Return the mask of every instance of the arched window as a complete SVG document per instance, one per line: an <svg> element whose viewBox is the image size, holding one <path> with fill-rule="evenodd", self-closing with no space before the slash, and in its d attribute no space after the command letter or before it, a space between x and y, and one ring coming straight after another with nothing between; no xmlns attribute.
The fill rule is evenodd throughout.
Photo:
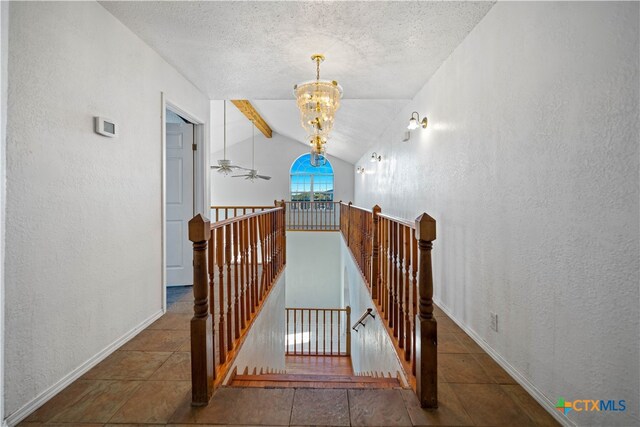
<svg viewBox="0 0 640 427"><path fill-rule="evenodd" d="M326 165L314 167L310 164L310 154L304 154L296 159L293 163L290 170L290 191L291 201L333 201L334 191L334 179L333 168L327 159Z"/></svg>

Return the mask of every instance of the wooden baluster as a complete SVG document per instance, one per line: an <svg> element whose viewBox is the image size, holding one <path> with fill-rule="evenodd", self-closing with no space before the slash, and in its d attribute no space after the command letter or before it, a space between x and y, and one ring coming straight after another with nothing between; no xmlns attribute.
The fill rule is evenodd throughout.
<svg viewBox="0 0 640 427"><path fill-rule="evenodd" d="M395 289L394 287L395 277L393 253L394 245L393 236L394 223L391 221L388 222L389 234L389 252L388 256L389 268L388 274L389 278L389 327L394 329L395 313Z"/></svg>
<svg viewBox="0 0 640 427"><path fill-rule="evenodd" d="M239 223L235 222L232 227L232 232L233 240L232 244L234 267L234 299L233 297L234 307L233 313L234 325L235 339L239 339L240 335L240 295L239 291L240 287L239 263L239 244L238 240L239 232Z"/></svg>
<svg viewBox="0 0 640 427"><path fill-rule="evenodd" d="M297 354L297 339L296 335L297 329L296 324L297 326L297 309L294 309L294 330L293 334L294 340L294 355Z"/></svg>
<svg viewBox="0 0 640 427"><path fill-rule="evenodd" d="M232 328L233 316L233 289L231 265L232 253L232 227L230 223L225 226L225 253L226 275L226 293L227 297L226 306L226 324L227 348L229 352L233 349L233 332Z"/></svg>
<svg viewBox="0 0 640 427"><path fill-rule="evenodd" d="M388 297L389 293L388 270L388 244L387 225L387 221L384 217L381 221L381 231L382 249L382 253L380 256L382 272L381 278L382 282L383 295L382 302L382 314L385 320L388 320L389 306Z"/></svg>
<svg viewBox="0 0 640 427"><path fill-rule="evenodd" d="M346 310L346 355L349 356L351 355L351 307L347 305Z"/></svg>
<svg viewBox="0 0 640 427"><path fill-rule="evenodd" d="M417 339L416 334L417 302L417 291L418 247L418 242L415 237L411 239L412 254L411 252L411 272L412 302L412 315L410 316L412 323L413 344L412 373L415 377L416 373L416 343Z"/></svg>
<svg viewBox="0 0 640 427"><path fill-rule="evenodd" d="M326 323L326 310L323 309L323 355L326 355L326 328L327 330Z"/></svg>
<svg viewBox="0 0 640 427"><path fill-rule="evenodd" d="M250 241L250 219L246 219L248 220L243 221L243 226L244 232L243 239L245 251L245 288L245 316L247 325L251 318L251 274Z"/></svg>
<svg viewBox="0 0 640 427"><path fill-rule="evenodd" d="M412 287L410 275L411 265L410 266L411 258L411 248L410 244L412 239L411 227L403 226L404 236L404 283L405 289L404 312L405 338L406 342L405 349L405 360L410 362L412 351L412 338L413 332L411 326L411 308L410 304L411 298L411 291Z"/></svg>
<svg viewBox="0 0 640 427"><path fill-rule="evenodd" d="M316 328L315 335L315 354L318 355L318 326L319 322L318 315L318 311L316 308L315 313L315 324Z"/></svg>
<svg viewBox="0 0 640 427"><path fill-rule="evenodd" d="M246 246L245 237L245 220L243 220L238 223L239 252L240 260L240 280L239 284L240 290L240 327L242 330L246 329L247 324L246 311L246 278L245 273L246 261L245 250Z"/></svg>
<svg viewBox="0 0 640 427"><path fill-rule="evenodd" d="M329 310L330 316L330 354L333 355L333 310Z"/></svg>
<svg viewBox="0 0 640 427"><path fill-rule="evenodd" d="M285 309L286 315L286 325L285 340L285 344L286 354L289 354L289 341L290 331L289 314L290 310L291 309L287 308Z"/></svg>
<svg viewBox="0 0 640 427"><path fill-rule="evenodd" d="M197 214L188 224L189 238L193 243L193 271L194 315L190 324L191 346L192 403L199 406L207 405L213 393L215 374L214 366L211 362L213 358L213 343L214 335L208 299L209 283L207 268L207 246L211 231L209 220Z"/></svg>
<svg viewBox="0 0 640 427"><path fill-rule="evenodd" d="M286 265L287 252L286 247L287 249L286 240L286 222L284 219L286 217L288 209L287 210L287 205L283 199L282 201L283 211L282 215L283 215L283 221L281 233L282 235L282 245L283 257L282 266Z"/></svg>
<svg viewBox="0 0 640 427"><path fill-rule="evenodd" d="M438 408L437 395L437 323L433 315L433 283L431 257L432 243L436 238L436 221L425 213L416 219L416 237L418 241L418 279L419 311L416 319L418 342L416 357L417 370L416 375L416 393L422 407L431 408Z"/></svg>
<svg viewBox="0 0 640 427"><path fill-rule="evenodd" d="M400 224L397 224L398 234L398 281L397 279L398 287L398 344L401 349L405 349L405 339L404 335L405 329L405 311L406 307L404 304L404 298L405 294L404 289L405 285L403 272L404 266L404 226Z"/></svg>
<svg viewBox="0 0 640 427"><path fill-rule="evenodd" d="M224 228L216 228L216 263L218 267L218 280L219 302L219 319L218 323L219 343L220 364L224 364L226 360L226 340L225 335L226 331L224 314L225 312L224 277Z"/></svg>
<svg viewBox="0 0 640 427"><path fill-rule="evenodd" d="M252 313L255 313L259 303L258 298L258 290L260 277L259 276L258 253L258 244L259 240L258 231L258 218L256 217L251 218L252 242L252 266L253 270L252 279Z"/></svg>
<svg viewBox="0 0 640 427"><path fill-rule="evenodd" d="M338 322L337 327L337 333L338 343L337 350L337 354L340 355L341 351L341 311L337 311Z"/></svg>
<svg viewBox="0 0 640 427"><path fill-rule="evenodd" d="M311 354L311 329L312 325L311 320L311 309L309 309L308 312L308 353Z"/></svg>

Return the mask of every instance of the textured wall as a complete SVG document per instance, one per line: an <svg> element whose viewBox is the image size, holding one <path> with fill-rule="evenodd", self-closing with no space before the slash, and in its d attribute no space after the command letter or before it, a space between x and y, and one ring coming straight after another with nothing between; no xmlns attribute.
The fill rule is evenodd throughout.
<svg viewBox="0 0 640 427"><path fill-rule="evenodd" d="M255 165L260 174L273 177L270 181L262 180L252 182L239 178L226 177L214 171L211 172L211 199L213 205L272 205L275 199L290 200L290 169L293 162L301 155L309 152L308 148L303 145L284 136L274 133L273 138L268 139L256 130L255 147L256 158ZM328 158L334 170L334 200L350 201L353 197L353 165L342 160L329 156ZM232 160L234 164L250 168L252 157L252 144L250 138L227 148L227 158ZM224 158L221 150L211 154L211 165L217 165L218 159ZM211 138L221 137L214 133ZM237 108L231 104L226 108Z"/></svg>
<svg viewBox="0 0 640 427"><path fill-rule="evenodd" d="M252 373L255 367L259 373L260 368L269 368L279 370L285 370L285 287L286 281L284 273L275 285L250 329L233 365L237 370L237 374L242 374L247 366ZM231 368L228 375L233 372Z"/></svg>
<svg viewBox="0 0 640 427"><path fill-rule="evenodd" d="M174 103L208 121L209 100L98 3L88 2L27 3L14 1L10 6L9 114L7 150L6 321L6 414L12 414L57 383L128 332L162 309L161 185L161 91L165 91ZM112 140L93 133L92 117L100 114L111 118L120 125L120 136Z"/></svg>
<svg viewBox="0 0 640 427"><path fill-rule="evenodd" d="M287 236L287 265L286 274L287 280L286 301L287 307L334 308L342 308L341 260L339 232L318 232L288 231Z"/></svg>
<svg viewBox="0 0 640 427"><path fill-rule="evenodd" d="M368 207L379 203L385 212L412 219L425 210L438 221L438 238L434 246L435 298L462 324L481 339L552 405L558 399L626 399L627 413L568 413L572 422L582 425L629 425L638 423L639 393L639 219L638 80L639 56L638 3L498 3L454 52L383 135L374 149L385 157L369 174L356 177L356 203ZM414 131L408 144L399 141L413 109L429 116L429 129ZM499 333L490 329L490 310L499 315Z"/></svg>
<svg viewBox="0 0 640 427"><path fill-rule="evenodd" d="M368 308L373 308L375 319L368 316L364 322L366 326L358 328L358 332L352 331L351 335L352 339L351 356L353 367L355 373L367 372L390 373L395 377L397 372L403 372L393 345L381 321L375 305L372 300L367 287L344 239L340 236L340 250L343 266L342 282L345 289L345 305L350 305L352 309L352 326Z"/></svg>
<svg viewBox="0 0 640 427"><path fill-rule="evenodd" d="M7 117L8 55L8 27L9 21L8 16L9 6L9 2L1 2L0 7L0 117L0 396L4 396L4 350L5 346L4 342L5 292L5 283L4 279L5 273L4 265L5 261L5 211L6 189L6 121ZM0 399L0 420L4 420L4 399Z"/></svg>

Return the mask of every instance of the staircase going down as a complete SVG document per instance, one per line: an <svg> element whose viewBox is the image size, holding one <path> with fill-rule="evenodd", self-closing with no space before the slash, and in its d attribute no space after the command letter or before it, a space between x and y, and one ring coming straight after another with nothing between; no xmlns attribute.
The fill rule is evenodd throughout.
<svg viewBox="0 0 640 427"><path fill-rule="evenodd" d="M250 375L245 374L234 376L231 380L228 385L232 387L287 388L322 388L345 389L383 389L402 388L401 384L397 378L347 375L325 375L293 374L266 374Z"/></svg>

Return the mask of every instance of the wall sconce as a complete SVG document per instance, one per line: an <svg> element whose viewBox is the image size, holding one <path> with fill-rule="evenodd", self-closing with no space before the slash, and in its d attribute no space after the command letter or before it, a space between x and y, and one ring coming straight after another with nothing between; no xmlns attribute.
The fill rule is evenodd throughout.
<svg viewBox="0 0 640 427"><path fill-rule="evenodd" d="M364 174L365 172L365 168L363 167L358 166L356 170L357 173L360 174Z"/></svg>
<svg viewBox="0 0 640 427"><path fill-rule="evenodd" d="M376 161L380 162L382 159L381 155L379 155L375 152L373 152L370 159L370 162L376 162Z"/></svg>
<svg viewBox="0 0 640 427"><path fill-rule="evenodd" d="M410 119L408 124L407 129L411 130L415 130L416 129L420 126L424 129L428 128L427 127L428 121L426 115L421 121L418 112L413 112Z"/></svg>

